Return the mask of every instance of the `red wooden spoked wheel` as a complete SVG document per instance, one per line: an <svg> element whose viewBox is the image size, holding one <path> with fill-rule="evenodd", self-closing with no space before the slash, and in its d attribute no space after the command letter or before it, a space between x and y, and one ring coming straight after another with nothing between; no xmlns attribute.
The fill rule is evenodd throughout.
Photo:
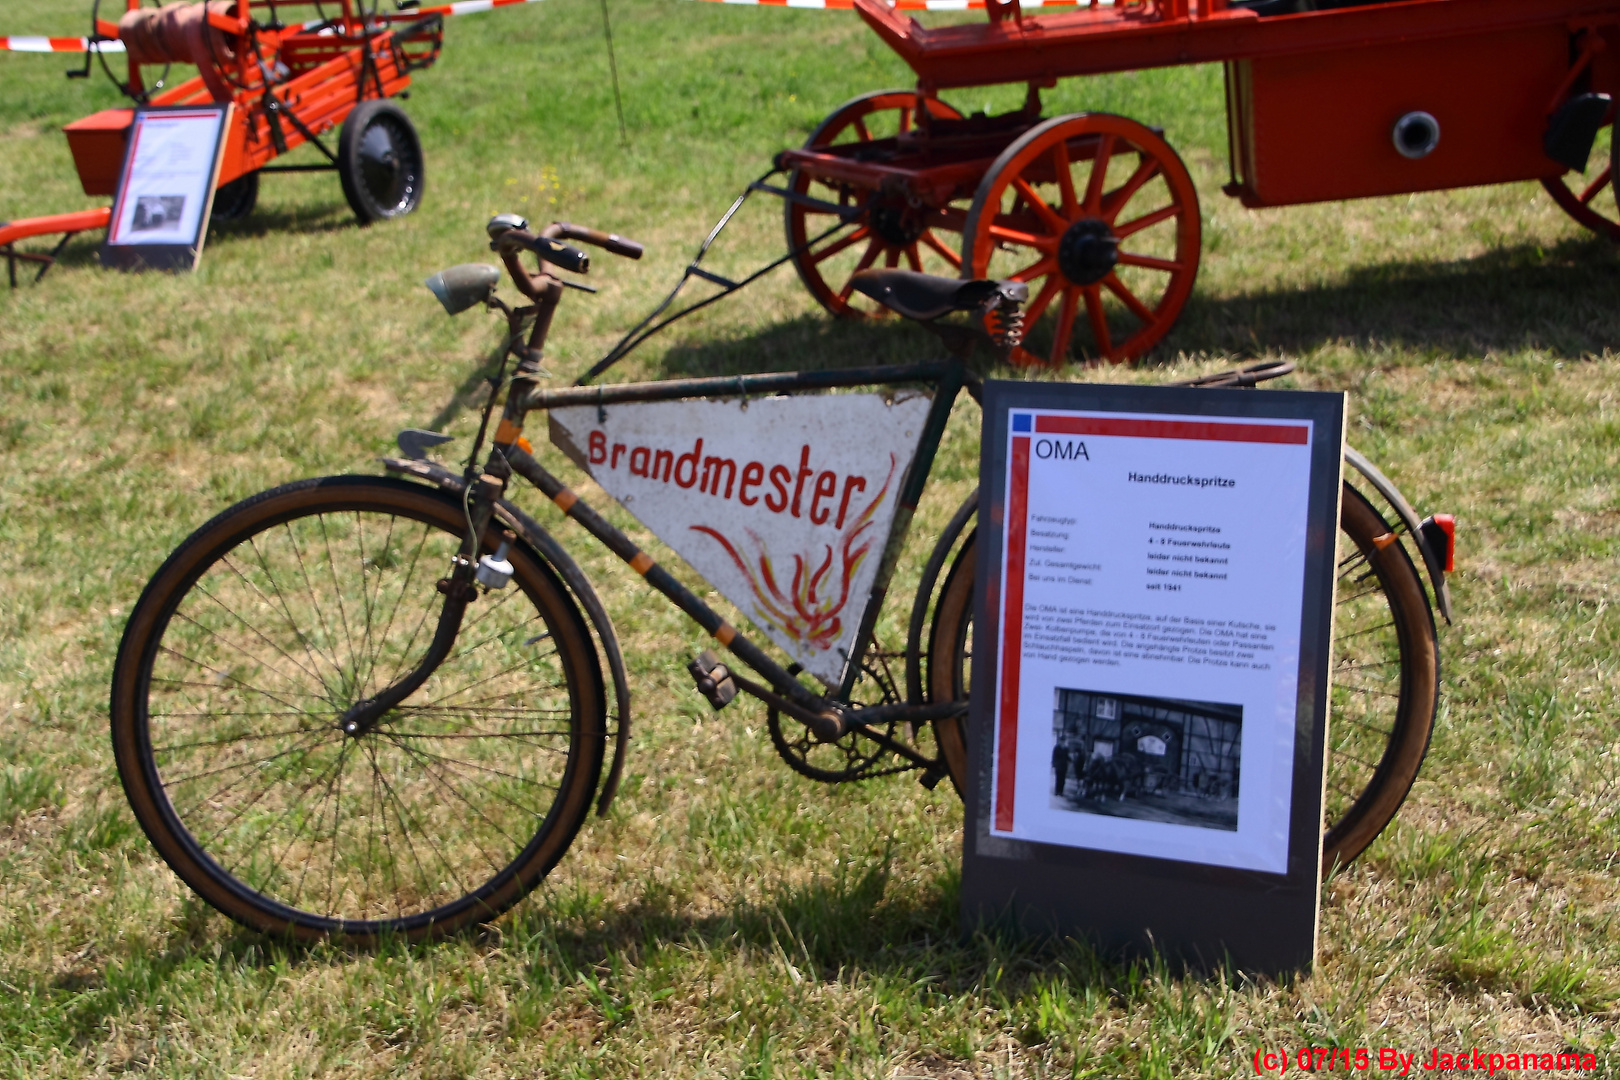
<svg viewBox="0 0 1620 1080"><path fill-rule="evenodd" d="M1614 130L1611 125L1601 132L1591 155L1588 167L1584 174L1568 173L1560 177L1542 180L1543 185L1556 202L1576 221L1599 235L1620 244L1620 194L1615 181L1620 175L1620 141L1614 140Z"/></svg>
<svg viewBox="0 0 1620 1080"><path fill-rule="evenodd" d="M1021 280L1030 284L1025 347L1014 356L1020 363L1062 365L1070 355L1078 323L1090 330L1084 355L1120 363L1139 357L1164 337L1190 296L1197 272L1201 238L1200 210L1194 185L1180 158L1161 136L1134 120L1108 114L1076 114L1044 121L1010 144L984 175L964 227L963 277Z"/></svg>
<svg viewBox="0 0 1620 1080"><path fill-rule="evenodd" d="M944 242L935 234L944 224L930 208L909 205L902 195L881 199L873 208L852 221L850 228L835 232L792 258L804 285L821 305L836 315L856 318L885 313L886 309L853 291L849 280L855 271L873 266L900 267L951 277L958 276L961 265L953 242ZM916 125L920 100L933 118L961 119L959 111L937 99L922 99L912 90L879 91L852 99L833 112L806 140L806 149L891 138ZM842 206L859 206L873 198L873 189L844 183L825 181L799 169L789 179L790 190ZM836 223L838 216L787 200L784 211L788 250L795 251Z"/></svg>

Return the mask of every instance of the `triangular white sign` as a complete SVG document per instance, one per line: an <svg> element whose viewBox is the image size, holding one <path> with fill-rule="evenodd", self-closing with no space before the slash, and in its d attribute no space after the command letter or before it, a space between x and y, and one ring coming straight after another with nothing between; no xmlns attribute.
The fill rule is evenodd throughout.
<svg viewBox="0 0 1620 1080"><path fill-rule="evenodd" d="M842 678L896 512L898 494L929 410L930 395L909 392L901 395L839 394L736 400L701 399L552 409L551 439L635 516L761 628L804 669L830 685Z"/></svg>

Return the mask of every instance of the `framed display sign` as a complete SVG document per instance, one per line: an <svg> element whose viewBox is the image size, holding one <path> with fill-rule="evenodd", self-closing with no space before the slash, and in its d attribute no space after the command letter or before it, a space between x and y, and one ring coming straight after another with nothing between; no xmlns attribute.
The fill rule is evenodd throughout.
<svg viewBox="0 0 1620 1080"><path fill-rule="evenodd" d="M108 233L102 252L103 265L121 268L193 269L200 257L210 213L232 104L174 107L143 107L136 110L126 143L124 159Z"/></svg>
<svg viewBox="0 0 1620 1080"><path fill-rule="evenodd" d="M1201 968L1229 961L1246 970L1273 973L1310 968L1315 950L1334 569L1345 410L1343 394L990 382L986 385L973 664L970 769L962 894L967 924L1011 915L1028 930L1080 934L1111 950L1154 948Z"/></svg>

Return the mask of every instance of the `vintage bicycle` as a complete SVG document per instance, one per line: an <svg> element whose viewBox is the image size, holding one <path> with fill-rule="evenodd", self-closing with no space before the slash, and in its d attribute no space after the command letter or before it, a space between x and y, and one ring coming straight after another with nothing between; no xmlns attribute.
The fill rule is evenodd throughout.
<svg viewBox="0 0 1620 1080"><path fill-rule="evenodd" d="M934 540L906 615L904 644L880 642L879 620L952 408L983 385L971 350L985 340L1004 357L1017 346L1027 287L1017 282L943 279L891 268L858 276L862 293L935 331L947 346L944 358L917 364L545 389L542 352L559 297L590 261L570 240L639 258L639 244L564 222L535 231L509 214L490 222L491 243L528 303L513 307L496 295L499 267L457 266L428 281L451 315L481 304L505 316L508 335L465 469L453 469L428 457L447 436L407 430L384 475L333 476L288 483L235 504L198 529L167 558L133 609L116 657L110 721L118 771L137 818L161 856L207 903L265 933L358 940L435 936L494 919L536 886L561 859L592 809L607 814L626 763L631 721L629 679L611 621L589 580L558 538L507 496L522 477L730 652L727 661L706 650L690 663L696 687L717 710L745 693L766 705L769 736L788 765L811 779L840 783L914 770L928 788L947 778L961 791L969 766L964 737L973 633L976 496L965 500ZM1448 618L1446 523L1421 520L1378 469L1352 450L1343 489L1324 870L1353 860L1397 813L1425 754L1438 699L1439 659L1430 595ZM522 432L532 413L547 412L553 442L727 597L767 641L738 629L543 466ZM1292 368L1272 363L1183 385L1248 386Z"/></svg>

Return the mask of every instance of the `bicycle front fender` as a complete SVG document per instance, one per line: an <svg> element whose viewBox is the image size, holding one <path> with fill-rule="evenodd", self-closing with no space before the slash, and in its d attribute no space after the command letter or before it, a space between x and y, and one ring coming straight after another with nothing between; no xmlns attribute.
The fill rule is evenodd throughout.
<svg viewBox="0 0 1620 1080"><path fill-rule="evenodd" d="M579 602L605 652L613 683L618 717L615 734L615 747L607 778L597 800L597 816L606 816L617 791L626 759L631 727L631 699L625 663L611 620L589 580L577 563L548 531L519 507L504 499L497 504L496 516L536 550L558 573ZM465 486L461 475L435 462L384 457L381 462L388 471L425 480L457 496L464 492Z"/></svg>

